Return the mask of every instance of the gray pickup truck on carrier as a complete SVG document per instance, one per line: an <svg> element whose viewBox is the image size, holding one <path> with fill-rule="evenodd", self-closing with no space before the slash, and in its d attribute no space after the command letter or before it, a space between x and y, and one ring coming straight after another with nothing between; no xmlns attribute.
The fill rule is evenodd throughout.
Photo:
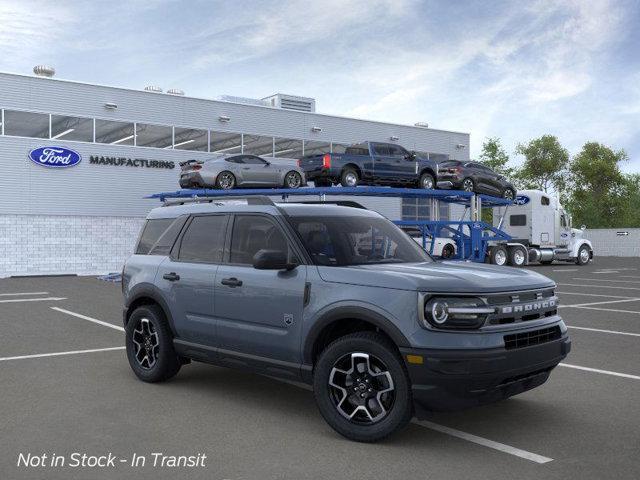
<svg viewBox="0 0 640 480"><path fill-rule="evenodd" d="M292 203L274 204L266 197L249 197L244 200L201 199L162 206L151 210L134 255L128 259L123 269L124 319L127 355L132 371L144 382L169 380L190 360L240 368L313 385L316 402L323 417L340 434L357 441L376 441L403 427L415 413L421 416L427 411L453 410L500 400L542 385L571 348L566 326L558 314L554 283L544 276L525 270L463 262L435 261L394 224L375 212L342 206Z"/></svg>
<svg viewBox="0 0 640 480"><path fill-rule="evenodd" d="M298 165L304 170L307 180L313 181L316 187L323 187L339 184L345 187L354 187L360 185L382 185L412 187L427 189L436 189L438 167L435 161L407 150L401 146L391 143L365 142L347 147L344 153L329 153L305 156L298 161Z"/></svg>

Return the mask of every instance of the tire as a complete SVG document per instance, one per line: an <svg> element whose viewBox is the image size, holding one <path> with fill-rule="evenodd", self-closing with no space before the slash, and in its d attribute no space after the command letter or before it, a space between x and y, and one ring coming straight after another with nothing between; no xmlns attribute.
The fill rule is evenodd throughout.
<svg viewBox="0 0 640 480"><path fill-rule="evenodd" d="M294 189L300 188L302 184L302 178L300 174L296 171L290 171L285 175L284 186L285 188Z"/></svg>
<svg viewBox="0 0 640 480"><path fill-rule="evenodd" d="M413 404L410 381L404 364L395 346L385 337L375 332L359 332L344 336L334 341L320 354L314 369L314 395L320 412L329 425L338 433L351 440L362 442L374 442L382 439L406 426L413 414ZM346 388L355 390L348 395ZM353 376L345 374L354 369ZM365 394L364 400L359 399Z"/></svg>
<svg viewBox="0 0 640 480"><path fill-rule="evenodd" d="M443 246L443 248L441 258L448 259L452 258L455 254L455 249L453 245L451 244L447 244Z"/></svg>
<svg viewBox="0 0 640 480"><path fill-rule="evenodd" d="M235 176L231 172L227 171L223 171L217 175L215 184L218 189L226 190L235 188L237 182Z"/></svg>
<svg viewBox="0 0 640 480"><path fill-rule="evenodd" d="M524 248L516 246L517 247L510 247L508 253L508 261L509 265L516 267L522 267L526 265L527 261L527 252Z"/></svg>
<svg viewBox="0 0 640 480"><path fill-rule="evenodd" d="M586 245L582 245L578 251L578 252L575 263L578 265L585 265L589 263L591 259L590 256L590 250L588 246Z"/></svg>
<svg viewBox="0 0 640 480"><path fill-rule="evenodd" d="M506 248L499 245L492 248L491 254L490 263L496 265L503 266L508 263L508 253Z"/></svg>
<svg viewBox="0 0 640 480"><path fill-rule="evenodd" d="M341 176L341 182L340 182L343 187L356 187L359 182L359 177L357 172L355 169L348 167L343 170Z"/></svg>
<svg viewBox="0 0 640 480"><path fill-rule="evenodd" d="M475 184L472 178L466 178L462 181L461 185L461 189L464 191L473 192L475 191Z"/></svg>
<svg viewBox="0 0 640 480"><path fill-rule="evenodd" d="M505 188L502 193L502 198L510 200L514 200L515 198L515 192L513 189L509 188Z"/></svg>
<svg viewBox="0 0 640 480"><path fill-rule="evenodd" d="M429 173L423 173L420 178L418 186L418 188L423 189L435 189L436 183L433 175Z"/></svg>
<svg viewBox="0 0 640 480"><path fill-rule="evenodd" d="M130 317L125 329L125 338L127 357L130 365L134 373L140 380L151 383L166 381L176 375L180 369L182 364L173 347L173 337L163 312L157 305L144 305L134 310ZM150 349L144 348L147 339L149 343Z"/></svg>

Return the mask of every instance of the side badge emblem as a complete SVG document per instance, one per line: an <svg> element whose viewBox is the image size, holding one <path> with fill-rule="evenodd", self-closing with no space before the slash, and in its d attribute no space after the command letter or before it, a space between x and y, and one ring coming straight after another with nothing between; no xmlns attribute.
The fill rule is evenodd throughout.
<svg viewBox="0 0 640 480"><path fill-rule="evenodd" d="M292 325L294 320L294 318L293 314L284 314L284 323L288 326Z"/></svg>

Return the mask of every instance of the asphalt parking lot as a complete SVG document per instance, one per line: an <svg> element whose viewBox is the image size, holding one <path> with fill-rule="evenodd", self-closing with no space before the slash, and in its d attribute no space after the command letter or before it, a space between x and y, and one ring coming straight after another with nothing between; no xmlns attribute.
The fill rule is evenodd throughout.
<svg viewBox="0 0 640 480"><path fill-rule="evenodd" d="M445 479L640 478L640 259L599 258L587 267L565 264L531 268L557 281L562 312L573 340L573 351L544 386L501 403L451 414L438 414L423 422L414 421L405 431L379 444L359 444L341 438L321 419L310 390L257 375L199 364L186 365L175 379L164 384L145 384L137 380L129 369L122 346L120 285L86 277L0 279L0 479L42 478L53 479L133 478L282 479L333 478ZM120 465L105 468L17 467L19 453L69 455L73 452L129 458L134 454L207 455L205 467L180 468Z"/></svg>

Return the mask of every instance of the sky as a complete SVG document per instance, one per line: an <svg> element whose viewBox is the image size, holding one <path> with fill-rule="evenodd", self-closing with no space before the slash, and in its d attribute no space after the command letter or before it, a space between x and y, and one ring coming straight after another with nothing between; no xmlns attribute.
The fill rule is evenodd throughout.
<svg viewBox="0 0 640 480"><path fill-rule="evenodd" d="M196 0L63 1L0 0L0 71L29 74L35 64L53 64L59 78L139 89L149 84L184 90L187 95L208 98L231 95L260 98L279 92L316 98L317 112L406 124L425 121L433 128L471 133L471 155L476 158L486 137L499 137L517 164L522 160L513 153L516 145L544 134L555 134L572 155L578 153L585 142L594 140L627 152L630 160L623 165L624 172L640 171L640 0L417 1L413 0L200 1Z"/></svg>

